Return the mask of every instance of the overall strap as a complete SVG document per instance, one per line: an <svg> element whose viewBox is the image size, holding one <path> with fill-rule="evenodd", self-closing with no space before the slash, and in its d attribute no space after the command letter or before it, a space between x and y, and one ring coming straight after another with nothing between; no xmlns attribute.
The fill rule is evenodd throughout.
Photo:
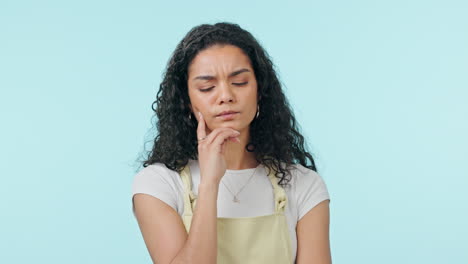
<svg viewBox="0 0 468 264"><path fill-rule="evenodd" d="M272 184L274 192L275 202L275 212L278 214L283 214L287 203L287 196L285 191L278 183L278 178L276 178L274 171L266 167L266 168L269 172L268 171L268 176Z"/></svg>
<svg viewBox="0 0 468 264"><path fill-rule="evenodd" d="M181 178L183 183L184 193L183 195L184 199L184 209L183 216L182 218L187 231L188 232L190 228L192 216L193 216L193 212L196 205L196 197L192 190L192 178L191 180L189 165L187 164L180 173Z"/></svg>

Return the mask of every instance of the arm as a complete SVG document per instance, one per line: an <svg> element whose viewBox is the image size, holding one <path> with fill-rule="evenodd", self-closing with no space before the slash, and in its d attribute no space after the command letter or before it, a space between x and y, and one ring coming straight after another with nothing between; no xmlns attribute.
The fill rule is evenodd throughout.
<svg viewBox="0 0 468 264"><path fill-rule="evenodd" d="M298 241L297 256L297 264L315 263L320 264L332 264L329 237L329 200L325 200L318 204L300 219L296 229Z"/></svg>
<svg viewBox="0 0 468 264"><path fill-rule="evenodd" d="M194 263L204 263L202 264L216 263L217 249L217 204L218 186L214 184L200 184L197 204L194 213L189 234L187 234L180 215L171 207L162 201L152 196L144 194L135 194L134 199L136 217L142 234L153 263L161 264Z"/></svg>

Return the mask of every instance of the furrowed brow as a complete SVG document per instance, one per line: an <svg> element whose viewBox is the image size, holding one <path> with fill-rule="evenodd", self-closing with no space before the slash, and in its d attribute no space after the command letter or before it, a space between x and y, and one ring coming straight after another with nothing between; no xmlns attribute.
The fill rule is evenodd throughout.
<svg viewBox="0 0 468 264"><path fill-rule="evenodd" d="M207 75L200 75L202 76L198 76L194 78L193 77L193 81L198 80L211 80L215 79L215 76ZM250 70L249 70L245 68L238 70L233 72L229 74L229 77L233 77L240 74L241 73L246 72L250 72Z"/></svg>
<svg viewBox="0 0 468 264"><path fill-rule="evenodd" d="M248 69L244 68L233 72L228 76L231 77L232 77L244 72L250 72Z"/></svg>

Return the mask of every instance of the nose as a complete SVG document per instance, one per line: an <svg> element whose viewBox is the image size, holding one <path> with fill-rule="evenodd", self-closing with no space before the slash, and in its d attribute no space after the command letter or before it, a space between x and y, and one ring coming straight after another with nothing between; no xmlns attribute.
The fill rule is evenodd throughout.
<svg viewBox="0 0 468 264"><path fill-rule="evenodd" d="M224 83L220 85L220 90L219 88L220 93L219 96L218 103L221 104L228 102L232 102L231 103L235 101L235 96L232 90L232 86L231 88L228 84Z"/></svg>

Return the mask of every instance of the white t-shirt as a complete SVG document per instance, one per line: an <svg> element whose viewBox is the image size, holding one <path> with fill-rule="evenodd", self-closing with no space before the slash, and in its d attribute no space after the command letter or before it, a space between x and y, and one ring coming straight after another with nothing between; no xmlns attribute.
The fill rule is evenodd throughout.
<svg viewBox="0 0 468 264"><path fill-rule="evenodd" d="M261 164L256 168L237 170L227 170L219 186L217 206L218 217L227 217L231 218L269 215L274 213L274 198L273 187L268 177L266 168ZM295 260L297 248L296 226L298 221L310 210L323 200L330 199L326 184L318 173L299 164L293 164L292 176L289 187L284 187L288 200L285 212L292 244L292 251ZM157 198L168 204L181 216L184 212L183 191L183 184L179 174L175 171L169 169L162 163L155 163L144 168L135 175L132 187L132 200L134 194L141 193L148 194ZM189 160L189 166L193 184L192 190L198 196L198 186L200 182L200 172L197 160ZM234 203L232 193L236 194L245 184L244 188L237 196L241 203ZM256 174L250 179L249 183L245 185L254 172ZM132 209L135 215L134 209L132 201Z"/></svg>

